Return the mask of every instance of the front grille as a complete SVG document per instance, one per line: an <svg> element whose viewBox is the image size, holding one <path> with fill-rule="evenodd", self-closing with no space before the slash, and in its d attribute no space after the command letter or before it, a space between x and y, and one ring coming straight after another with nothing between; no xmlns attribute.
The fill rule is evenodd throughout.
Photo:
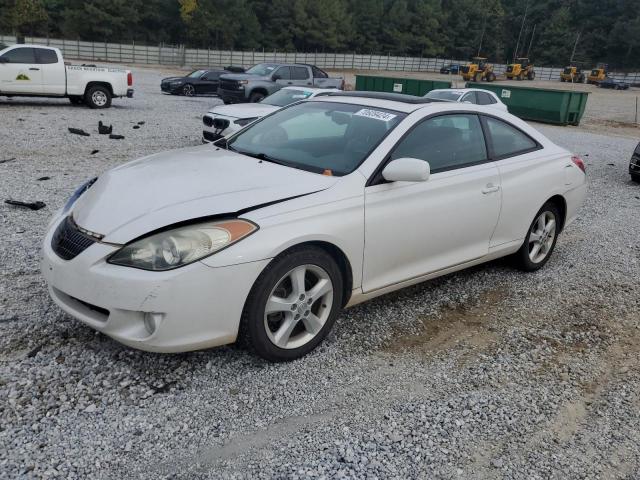
<svg viewBox="0 0 640 480"><path fill-rule="evenodd" d="M221 79L219 83L219 88L223 89L224 90L238 90L240 87L240 83L234 80L229 80Z"/></svg>
<svg viewBox="0 0 640 480"><path fill-rule="evenodd" d="M214 133L206 131L203 131L203 138L209 142L213 142L220 139L221 138L224 136L218 133Z"/></svg>
<svg viewBox="0 0 640 480"><path fill-rule="evenodd" d="M70 260L74 258L96 242L96 240L80 232L72 217L68 216L57 228L52 238L51 246L55 253L61 258L65 260Z"/></svg>

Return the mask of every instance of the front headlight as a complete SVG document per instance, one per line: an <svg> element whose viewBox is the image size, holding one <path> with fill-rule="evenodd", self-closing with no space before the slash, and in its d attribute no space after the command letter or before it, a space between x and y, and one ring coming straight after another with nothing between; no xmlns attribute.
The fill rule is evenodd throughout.
<svg viewBox="0 0 640 480"><path fill-rule="evenodd" d="M232 220L206 222L185 226L151 235L126 245L108 258L108 263L147 270L158 271L170 270L189 264L213 254L235 243L256 231L258 226L248 221L236 219Z"/></svg>
<svg viewBox="0 0 640 480"><path fill-rule="evenodd" d="M95 177L82 184L80 187L78 187L65 204L62 210L62 215L68 212L78 198L87 190L97 181L98 177Z"/></svg>
<svg viewBox="0 0 640 480"><path fill-rule="evenodd" d="M184 81L173 81L169 83L171 84L169 85L174 86L178 86L184 83Z"/></svg>
<svg viewBox="0 0 640 480"><path fill-rule="evenodd" d="M248 124L253 122L259 118L257 117L253 117L251 118L247 118L241 119L234 121L234 123L240 126L244 126Z"/></svg>

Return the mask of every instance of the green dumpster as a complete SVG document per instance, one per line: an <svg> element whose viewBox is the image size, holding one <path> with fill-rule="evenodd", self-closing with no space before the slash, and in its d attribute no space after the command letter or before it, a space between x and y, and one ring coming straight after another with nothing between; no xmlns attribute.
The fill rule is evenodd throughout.
<svg viewBox="0 0 640 480"><path fill-rule="evenodd" d="M451 88L451 82L405 78L396 78L360 75L356 75L356 91L363 91L386 92L409 94L408 95L422 96L434 89L442 89Z"/></svg>
<svg viewBox="0 0 640 480"><path fill-rule="evenodd" d="M584 113L588 97L588 92L535 88L474 82L467 82L466 87L471 88L479 88L494 92L507 106L510 113L526 120L562 125L578 125Z"/></svg>

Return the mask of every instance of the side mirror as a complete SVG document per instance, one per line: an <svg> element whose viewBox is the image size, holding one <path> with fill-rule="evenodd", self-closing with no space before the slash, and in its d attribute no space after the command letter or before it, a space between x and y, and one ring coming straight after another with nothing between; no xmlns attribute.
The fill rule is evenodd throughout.
<svg viewBox="0 0 640 480"><path fill-rule="evenodd" d="M400 159L393 160L383 169L382 174L383 178L390 182L402 181L411 182L422 182L428 180L430 173L430 167L428 162L423 160L412 158L398 158Z"/></svg>
<svg viewBox="0 0 640 480"><path fill-rule="evenodd" d="M278 74L274 74L272 78L273 81L276 81L281 79L281 76Z"/></svg>

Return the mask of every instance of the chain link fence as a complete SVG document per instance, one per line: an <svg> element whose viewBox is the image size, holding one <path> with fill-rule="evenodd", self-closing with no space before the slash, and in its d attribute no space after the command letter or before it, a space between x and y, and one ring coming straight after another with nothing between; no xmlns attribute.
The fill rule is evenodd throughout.
<svg viewBox="0 0 640 480"><path fill-rule="evenodd" d="M133 43L128 44L44 38L27 37L24 42L58 47L67 59L148 65L165 65L178 67L207 68L222 68L232 65L246 68L261 62L288 63L309 63L324 69L370 71L439 72L442 67L451 64L464 64L468 61L457 59L410 57L404 56L325 53L318 52L312 53L291 52L239 51L200 49L193 49L178 45L166 45L150 46ZM537 80L559 81L562 68L552 67L535 67ZM627 73L611 72L609 76L636 85L640 85L640 72ZM0 35L0 43L11 45L16 43L16 37ZM501 76L506 70L506 64L494 64L494 71Z"/></svg>

